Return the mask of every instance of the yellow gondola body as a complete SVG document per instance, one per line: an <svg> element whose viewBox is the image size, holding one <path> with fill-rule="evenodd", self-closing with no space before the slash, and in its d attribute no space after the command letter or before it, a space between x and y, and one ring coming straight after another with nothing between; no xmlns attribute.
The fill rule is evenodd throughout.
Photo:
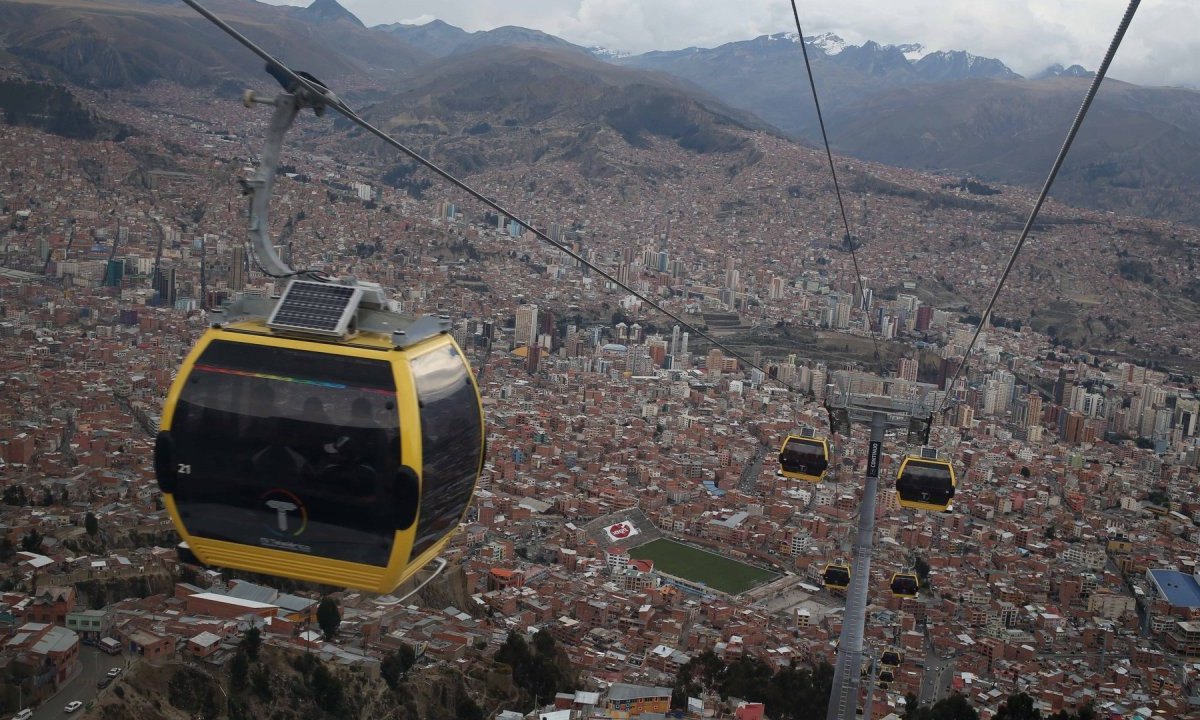
<svg viewBox="0 0 1200 720"><path fill-rule="evenodd" d="M384 332L360 332L342 341L285 336L274 332L261 320L250 319L208 329L188 355L167 396L155 450L155 466L168 512L183 539L202 563L381 593L390 592L442 551L469 507L483 463L484 421L476 380L459 347L447 333L435 333L401 348Z"/></svg>
<svg viewBox="0 0 1200 720"><path fill-rule="evenodd" d="M780 466L780 474L785 477L812 482L821 482L829 465L829 445L825 438L789 435L782 445L778 455Z"/></svg>
<svg viewBox="0 0 1200 720"><path fill-rule="evenodd" d="M894 573L891 579L890 586L892 595L896 597L907 598L916 597L919 589L919 577L914 573Z"/></svg>
<svg viewBox="0 0 1200 720"><path fill-rule="evenodd" d="M897 476L896 487L899 504L904 508L936 511L945 511L950 505L955 493L957 483L953 466L949 461L909 455L904 458Z"/></svg>
<svg viewBox="0 0 1200 720"><path fill-rule="evenodd" d="M882 665L892 667L897 667L902 664L903 656L898 650L890 649L883 652L880 661Z"/></svg>
<svg viewBox="0 0 1200 720"><path fill-rule="evenodd" d="M849 566L844 564L827 564L823 571L823 578L825 586L832 590L843 591L849 587L851 574Z"/></svg>

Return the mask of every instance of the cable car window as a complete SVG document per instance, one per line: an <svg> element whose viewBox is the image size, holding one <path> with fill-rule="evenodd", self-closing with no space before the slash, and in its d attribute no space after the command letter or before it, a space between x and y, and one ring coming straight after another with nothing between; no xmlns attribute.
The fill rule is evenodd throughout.
<svg viewBox="0 0 1200 720"><path fill-rule="evenodd" d="M785 471L818 476L824 473L828 466L828 462L825 456L825 449L822 445L795 440L789 440L779 455L779 459L781 466Z"/></svg>
<svg viewBox="0 0 1200 720"><path fill-rule="evenodd" d="M174 499L189 532L197 536L386 567L395 538L392 483L380 479L394 477L400 461L399 420L392 369L388 361L245 343L213 341L199 358L181 391L171 426L177 472Z"/></svg>
<svg viewBox="0 0 1200 720"><path fill-rule="evenodd" d="M420 404L423 462L421 486L422 490L417 531L411 556L415 558L456 527L469 504L480 469L482 432L478 395L469 376L467 364L454 346L448 345L411 359L411 367L418 400Z"/></svg>
<svg viewBox="0 0 1200 720"><path fill-rule="evenodd" d="M950 466L943 462L924 462L910 458L903 467L903 471L897 480L896 487L902 499L910 499L946 505L955 493L954 483Z"/></svg>

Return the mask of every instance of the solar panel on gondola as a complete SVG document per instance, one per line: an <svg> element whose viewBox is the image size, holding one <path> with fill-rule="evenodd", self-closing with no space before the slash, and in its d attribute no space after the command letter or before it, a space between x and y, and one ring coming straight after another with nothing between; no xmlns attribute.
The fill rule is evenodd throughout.
<svg viewBox="0 0 1200 720"><path fill-rule="evenodd" d="M297 280L292 280L267 321L267 326L274 329L296 331L335 337L344 337L349 331L362 295L362 289L353 286Z"/></svg>

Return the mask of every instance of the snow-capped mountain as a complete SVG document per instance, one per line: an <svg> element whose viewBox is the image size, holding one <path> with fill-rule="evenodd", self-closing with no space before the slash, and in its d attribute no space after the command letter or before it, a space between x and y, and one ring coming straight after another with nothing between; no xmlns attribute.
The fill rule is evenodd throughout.
<svg viewBox="0 0 1200 720"><path fill-rule="evenodd" d="M1048 67L1044 70L1032 76L1031 79L1037 80L1050 77L1077 77L1090 78L1094 76L1094 72L1088 70L1077 64L1072 65L1066 68L1061 65L1056 63Z"/></svg>

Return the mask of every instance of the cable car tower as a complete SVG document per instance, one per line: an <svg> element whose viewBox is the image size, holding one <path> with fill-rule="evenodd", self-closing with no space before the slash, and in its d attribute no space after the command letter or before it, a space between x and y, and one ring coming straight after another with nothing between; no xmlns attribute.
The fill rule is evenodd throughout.
<svg viewBox="0 0 1200 720"><path fill-rule="evenodd" d="M826 720L856 720L863 666L863 637L866 609L870 587L870 571L873 552L875 515L881 458L885 431L889 428L902 428L907 431L909 444L926 444L931 420L928 416L919 417L928 410L913 400L878 396L852 396L847 392L840 403L830 403L831 422L869 424L871 431L864 491L859 508L859 521L853 553L841 633ZM873 692L869 692L862 717L868 720ZM832 397L838 392L836 386L828 385L827 396ZM872 661L871 682L873 688L875 667Z"/></svg>

